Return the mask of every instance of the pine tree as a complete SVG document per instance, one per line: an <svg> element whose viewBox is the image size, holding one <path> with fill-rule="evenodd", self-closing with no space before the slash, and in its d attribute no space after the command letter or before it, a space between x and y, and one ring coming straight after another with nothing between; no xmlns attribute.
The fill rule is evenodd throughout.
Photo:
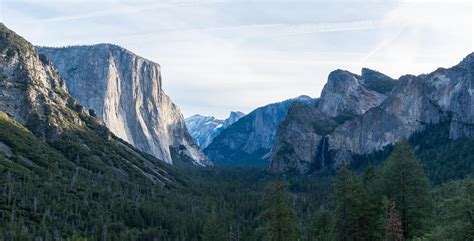
<svg viewBox="0 0 474 241"><path fill-rule="evenodd" d="M324 241L335 240L333 226L333 218L332 213L331 213L327 211L321 211L323 212L318 213L315 218L312 224L311 240L320 241Z"/></svg>
<svg viewBox="0 0 474 241"><path fill-rule="evenodd" d="M335 221L337 238L344 241L357 240L370 240L370 234L367 233L368 229L369 221L367 218L369 202L367 193L363 187L361 179L356 173L350 170L345 162L343 163L337 172L335 183L335 190L336 208Z"/></svg>
<svg viewBox="0 0 474 241"><path fill-rule="evenodd" d="M388 216L385 229L385 237L384 241L404 241L403 229L400 217L396 209L396 205L393 201L390 205Z"/></svg>
<svg viewBox="0 0 474 241"><path fill-rule="evenodd" d="M265 221L261 228L265 240L272 241L296 241L301 240L301 236L297 219L295 212L289 201L288 194L286 190L286 184L280 181L267 185L263 200L265 207L265 209L260 217Z"/></svg>
<svg viewBox="0 0 474 241"><path fill-rule="evenodd" d="M383 165L381 171L381 182L383 194L387 196L388 200L396 203L401 219L405 238L408 239L422 235L429 222L431 206L429 198L429 186L428 181L424 173L420 162L416 157L414 152L410 145L406 140L402 140L394 149Z"/></svg>
<svg viewBox="0 0 474 241"><path fill-rule="evenodd" d="M204 224L203 229L201 236L201 240L206 241L219 241L226 240L226 231L223 227L223 223L219 220L217 213L214 208L211 211Z"/></svg>
<svg viewBox="0 0 474 241"><path fill-rule="evenodd" d="M377 185L377 180L376 173L372 165L369 165L366 169L362 177L363 181L364 188L368 195L368 201L365 212L364 217L366 221L366 227L364 231L368 241L377 241L383 239L384 217L384 211L382 199L383 199L379 189Z"/></svg>

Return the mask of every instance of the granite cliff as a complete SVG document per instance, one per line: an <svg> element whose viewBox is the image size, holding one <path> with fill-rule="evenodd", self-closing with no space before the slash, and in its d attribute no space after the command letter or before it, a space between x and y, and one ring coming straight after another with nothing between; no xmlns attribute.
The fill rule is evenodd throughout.
<svg viewBox="0 0 474 241"><path fill-rule="evenodd" d="M187 131L183 116L179 109L163 91L162 86L161 68L158 64L138 56L118 46L109 44L99 44L90 46L78 46L59 48L52 48L42 47L37 50L47 57L64 78L68 92L88 108L93 109L99 117L103 119L107 127L116 135L139 149L152 155L168 163L173 163L172 152L186 156L196 165L207 166L212 164L201 151Z"/></svg>
<svg viewBox="0 0 474 241"><path fill-rule="evenodd" d="M435 125L441 122L449 122L449 135L452 140L474 137L474 77L474 54L470 54L459 64L448 69L441 68L429 74L423 74L418 76L406 75L394 80L378 72L363 68L361 76L340 70L332 72L317 104L312 106L304 105L293 105L284 121L279 125L272 151L272 161L269 169L276 173L291 171L299 173L306 173L321 170L325 167L339 164L341 160L352 161L354 156L365 155L379 151L394 144L402 139L423 131L429 125Z"/></svg>

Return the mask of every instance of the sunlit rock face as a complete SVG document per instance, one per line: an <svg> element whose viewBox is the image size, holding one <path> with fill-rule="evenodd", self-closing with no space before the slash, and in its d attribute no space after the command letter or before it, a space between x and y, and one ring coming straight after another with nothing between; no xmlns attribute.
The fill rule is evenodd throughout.
<svg viewBox="0 0 474 241"><path fill-rule="evenodd" d="M7 28L4 24L0 23L0 111L4 112L10 117L21 124L27 127L35 134L45 140L53 140L64 130L73 125L80 125L82 122L76 111L71 110L78 102L68 95L63 80L48 60L43 56L38 55L36 49L30 43L14 32Z"/></svg>
<svg viewBox="0 0 474 241"><path fill-rule="evenodd" d="M49 59L64 78L68 91L85 106L94 110L98 116L102 118L107 126L114 134L138 148L168 163L173 163L171 149L175 150L181 155L185 155L191 158L195 164L204 166L213 165L200 150L187 131L183 116L178 108L165 93L162 88L161 68L158 64L138 56L118 46L107 44L99 44L90 46L78 46L59 48L38 48L39 53L43 54Z"/></svg>
<svg viewBox="0 0 474 241"><path fill-rule="evenodd" d="M351 161L352 155L362 155L372 153L410 136L416 132L424 130L427 125L448 121L450 138L454 140L465 137L474 139L474 54L470 54L460 64L448 69L441 68L431 73L417 76L407 75L395 80L375 71L363 68L361 76L346 71L338 70L332 72L318 102L314 106L304 105L295 105L291 107L288 115L278 129L272 151L272 160L269 170L278 173L292 171L300 173L306 173L319 170L329 165L337 165L343 160Z"/></svg>

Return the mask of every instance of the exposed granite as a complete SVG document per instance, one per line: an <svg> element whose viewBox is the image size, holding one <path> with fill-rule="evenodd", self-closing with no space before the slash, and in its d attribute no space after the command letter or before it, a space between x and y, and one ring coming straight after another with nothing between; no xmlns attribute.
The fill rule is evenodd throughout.
<svg viewBox="0 0 474 241"><path fill-rule="evenodd" d="M162 90L161 68L158 64L138 56L118 46L107 44L99 44L90 46L78 46L59 48L39 48L39 52L47 56L65 79L66 85L70 94L79 100L82 104L96 112L98 116L102 118L107 126L114 134L138 148L168 163L172 163L170 147L188 156L198 165L207 166L212 164L200 150L187 131L183 116L178 108Z"/></svg>

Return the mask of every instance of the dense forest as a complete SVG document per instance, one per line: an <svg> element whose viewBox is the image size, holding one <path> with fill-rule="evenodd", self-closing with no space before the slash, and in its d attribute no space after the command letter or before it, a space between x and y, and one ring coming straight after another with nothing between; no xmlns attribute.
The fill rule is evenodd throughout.
<svg viewBox="0 0 474 241"><path fill-rule="evenodd" d="M434 145L432 138L442 139L430 132L432 139L418 135L391 148L382 162L368 161L363 169L361 163L351 166L344 162L336 169L305 176L290 175L284 176L272 176L263 169L218 167L201 169L182 163L167 168L175 178L172 185L158 185L137 176L134 183L109 174L99 166L89 166L87 153L82 156L76 139L78 135L66 135L55 143L46 144L26 129L2 115L0 126L0 139L9 149L3 145L0 157L0 240L196 240L211 241L234 240L273 240L277 241L318 240L474 240L474 180L472 176L472 140L462 140L452 144ZM83 133L81 138L89 138L99 148L114 148ZM421 151L412 148L415 142L418 146L432 144ZM104 160L115 161L113 156ZM449 165L456 162L464 165ZM71 163L81 163L78 167Z"/></svg>

